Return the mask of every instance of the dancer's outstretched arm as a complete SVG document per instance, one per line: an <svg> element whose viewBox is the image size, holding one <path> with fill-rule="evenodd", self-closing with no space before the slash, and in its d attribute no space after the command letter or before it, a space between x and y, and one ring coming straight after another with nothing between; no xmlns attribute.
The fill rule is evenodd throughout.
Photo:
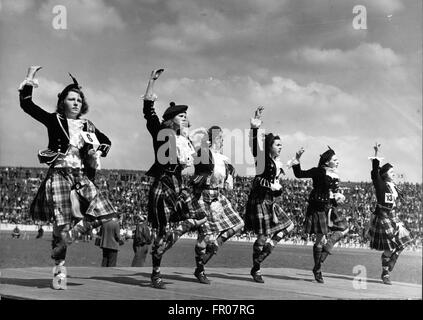
<svg viewBox="0 0 423 320"><path fill-rule="evenodd" d="M32 66L28 68L27 76L24 81L20 84L19 89L19 93L20 105L24 112L25 112L38 121L42 123L47 126L48 124L48 120L50 113L49 113L37 105L32 101L32 96L33 88L38 86L38 82L35 78L36 73L42 68L39 66Z"/></svg>
<svg viewBox="0 0 423 320"><path fill-rule="evenodd" d="M249 144L252 151L253 156L256 158L258 154L260 146L258 144L258 139L257 134L258 136L258 130L260 127L262 123L261 119L264 108L263 106L259 106L256 110L254 116L254 118L251 118L251 124L250 122L251 128Z"/></svg>
<svg viewBox="0 0 423 320"><path fill-rule="evenodd" d="M296 159L296 165L295 163L292 167L294 174L296 178L313 178L316 174L316 172L317 168L312 168L308 170L302 170L301 168L300 161L299 161L302 155L305 151L304 148L301 148L298 152L297 150L295 161Z"/></svg>
<svg viewBox="0 0 423 320"><path fill-rule="evenodd" d="M155 111L154 106L154 102L157 98L153 91L155 82L159 77L164 70L162 69L157 69L152 71L148 82L145 95L143 96L144 102L143 111L144 117L147 121L147 128L151 135L156 138L158 133L160 129L160 121Z"/></svg>

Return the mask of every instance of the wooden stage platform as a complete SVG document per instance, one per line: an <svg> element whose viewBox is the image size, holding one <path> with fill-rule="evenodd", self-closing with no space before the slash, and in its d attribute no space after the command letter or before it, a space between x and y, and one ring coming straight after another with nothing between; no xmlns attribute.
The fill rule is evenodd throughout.
<svg viewBox="0 0 423 320"><path fill-rule="evenodd" d="M68 289L58 291L50 288L52 268L42 267L0 269L0 298L5 299L66 300L329 300L343 299L364 300L384 300L388 299L399 300L422 300L422 286L417 284L401 283L393 281L393 286L383 285L379 279L366 279L365 287L358 288L353 276L324 273L325 284L319 284L314 281L311 271L305 270L282 268L262 268L265 283L261 284L253 282L248 268L207 268L207 274L212 283L208 285L200 284L193 275L193 268L175 267L163 267L161 271L168 289L161 290L150 288L150 277L151 267L131 268L67 267L68 273Z"/></svg>

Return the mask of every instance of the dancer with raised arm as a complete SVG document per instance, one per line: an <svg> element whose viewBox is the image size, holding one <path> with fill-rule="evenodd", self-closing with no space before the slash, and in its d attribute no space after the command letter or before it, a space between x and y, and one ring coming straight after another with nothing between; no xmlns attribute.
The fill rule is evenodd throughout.
<svg viewBox="0 0 423 320"><path fill-rule="evenodd" d="M192 190L187 189L183 182L182 171L186 168L194 165L195 150L187 136L188 130L187 105L176 105L173 101L163 114L163 121L160 121L154 108L154 102L157 98L153 91L155 82L164 70L162 69L152 71L143 100L143 109L144 117L147 121L147 128L152 137L155 157L155 162L146 174L154 178L149 194L148 207L148 220L152 227L153 238L152 251L152 260L153 268L151 277L152 287L160 289L166 289L160 271L161 261L164 253L173 246L176 241L185 233L199 226L207 220L205 211L199 205L192 195Z"/></svg>
<svg viewBox="0 0 423 320"><path fill-rule="evenodd" d="M57 109L52 113L46 111L32 101L33 88L38 86L38 81L34 78L36 73L41 67L33 66L28 69L27 78L21 83L19 90L20 106L28 114L47 128L49 140L47 150L40 151L38 155L40 162L49 165L49 169L45 179L42 183L30 207L30 213L33 219L48 222L53 222L52 258L58 267L55 276L60 272L65 273L64 266L68 244L72 242L71 234L88 232L92 228L98 226L104 221L113 218L116 214L115 210L110 202L93 183L95 172L99 165L99 156L105 157L109 151L111 143L107 136L97 129L92 122L80 117L88 112L88 105L80 86L75 78L71 76L74 83L67 86L58 94ZM53 281L53 289L64 289L57 283ZM71 222L80 220L71 231Z"/></svg>
<svg viewBox="0 0 423 320"><path fill-rule="evenodd" d="M413 240L410 235L410 231L406 229L403 223L398 217L396 201L403 196L397 185L394 183L395 174L393 166L389 163L386 163L380 168L380 161L382 158L377 157L380 145L376 143L374 147L375 152L375 156L370 158L372 162L371 178L375 189L377 204L370 223L369 235L371 248L379 251L383 251L381 258L382 264L382 271L381 278L384 284L391 285L390 274L393 270L399 256L406 246L410 244Z"/></svg>
<svg viewBox="0 0 423 320"><path fill-rule="evenodd" d="M198 156L193 179L194 188L199 197L199 203L203 209L208 213L208 221L199 227L197 242L195 248L195 252L196 268L194 274L200 283L210 284L210 280L207 277L204 270L205 265L225 242L243 228L244 222L240 215L234 210L229 200L223 195L222 190L226 189L233 190L233 182L235 170L230 163L229 158L222 154L223 142L223 132L221 128L217 126L213 126L207 130L206 140L198 151Z"/></svg>
<svg viewBox="0 0 423 320"><path fill-rule="evenodd" d="M266 134L263 139L260 128L262 122L261 118L264 107L259 107L255 112L255 116L251 119L250 146L255 159L256 175L253 181L246 207L245 222L245 231L252 231L256 234L257 238L253 245L253 266L250 272L255 282L264 283L260 268L261 264L270 254L277 243L293 229L294 225L277 202L277 198L282 194L281 186L279 180L284 172L279 158L282 147L280 136L270 133Z"/></svg>
<svg viewBox="0 0 423 320"><path fill-rule="evenodd" d="M339 192L339 181L338 170L339 161L337 156L334 151L330 148L321 155L317 166L305 171L301 169L300 159L305 150L302 148L298 151L292 166L295 177L300 178L311 178L313 182L313 188L309 196L308 203L304 225L304 232L310 234L316 234L316 239L313 248L313 253L314 263L313 272L315 279L318 283L324 283L321 268L321 264L331 252L334 245L348 233L348 223L345 218L336 210L338 205L342 204L345 200L345 196ZM332 232L326 242L326 238L331 230Z"/></svg>

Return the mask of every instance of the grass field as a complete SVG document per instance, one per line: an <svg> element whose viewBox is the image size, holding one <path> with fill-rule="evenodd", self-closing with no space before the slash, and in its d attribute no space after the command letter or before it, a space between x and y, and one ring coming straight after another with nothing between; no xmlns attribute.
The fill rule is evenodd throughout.
<svg viewBox="0 0 423 320"><path fill-rule="evenodd" d="M51 233L46 233L42 239L35 239L36 233L29 233L29 240L11 239L10 232L0 232L0 268L15 268L53 266L50 258L51 242ZM328 257L323 267L323 272L337 273L342 275L353 276L353 268L358 265L366 267L367 277L379 279L381 271L380 262L381 252L365 249L355 249L335 248L333 255ZM288 245L279 245L262 265L264 267L296 268L300 269L311 270L313 265L312 246ZM209 262L208 267L247 267L251 266L252 243L230 241L225 244L214 258ZM407 251L401 255L391 277L393 281L397 281L418 284L422 284L422 253ZM68 247L66 265L71 266L101 266L102 250L94 245L94 241L80 242ZM172 249L167 252L162 261L162 266L190 267L194 268L194 240L186 239L180 239ZM117 267L130 267L133 256L132 240L128 240L120 249L118 256ZM151 258L149 254L145 266L151 266Z"/></svg>

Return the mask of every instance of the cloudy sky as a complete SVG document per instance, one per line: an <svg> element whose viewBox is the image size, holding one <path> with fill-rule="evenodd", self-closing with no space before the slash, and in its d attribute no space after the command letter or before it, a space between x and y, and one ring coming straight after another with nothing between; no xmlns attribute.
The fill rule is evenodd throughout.
<svg viewBox="0 0 423 320"><path fill-rule="evenodd" d="M125 0L121 1L97 0L0 0L0 114L0 166L38 166L37 151L47 146L47 130L19 108L17 86L24 79L28 65L44 66L38 75L40 86L34 93L34 101L50 112L54 112L58 92L71 81L66 73L71 72L82 85L91 108L86 116L112 140L112 150L102 162L104 168L147 169L153 162L151 138L146 130L140 97L144 92L149 73L154 68L163 67L165 71L156 84L158 114L162 114L170 101L189 105L189 117L194 128L219 125L231 133L242 132L249 127L249 120L257 106L264 105L263 129L282 135L284 147L281 158L286 163L301 146L306 149L302 161L304 169L316 165L320 154L330 146L336 151L341 162L340 175L342 180L369 181L370 161L366 158L372 155L374 142L382 143L381 154L407 181L422 182L422 4L420 0L370 0L364 1L242 0ZM251 162L250 151L237 141L228 155L234 161L239 174L246 174ZM356 30L353 26L355 4L365 5L367 16L367 29ZM66 7L66 29L54 29L58 17L57 4ZM294 178L290 169L286 178Z"/></svg>

